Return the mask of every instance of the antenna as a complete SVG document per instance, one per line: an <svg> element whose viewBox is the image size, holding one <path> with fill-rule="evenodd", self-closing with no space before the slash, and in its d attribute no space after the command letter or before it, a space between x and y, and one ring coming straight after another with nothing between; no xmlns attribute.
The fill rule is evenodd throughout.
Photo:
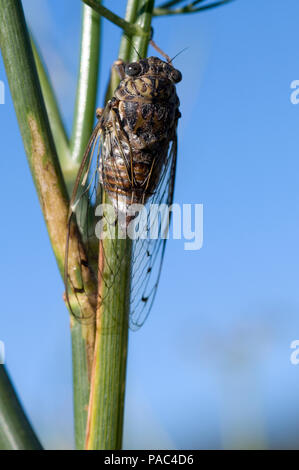
<svg viewBox="0 0 299 470"><path fill-rule="evenodd" d="M138 56L139 60L141 60L141 57L138 51L135 47L133 43L129 37L129 35L128 37L125 33L124 35L127 40Z"/></svg>
<svg viewBox="0 0 299 470"><path fill-rule="evenodd" d="M171 62L176 58L182 53L188 49L190 48L188 47L186 47L183 49L174 56L171 60Z"/></svg>
<svg viewBox="0 0 299 470"><path fill-rule="evenodd" d="M152 38L150 41L151 46L163 57L167 60L168 63L172 65L172 59L170 59L170 57L161 50L153 40Z"/></svg>

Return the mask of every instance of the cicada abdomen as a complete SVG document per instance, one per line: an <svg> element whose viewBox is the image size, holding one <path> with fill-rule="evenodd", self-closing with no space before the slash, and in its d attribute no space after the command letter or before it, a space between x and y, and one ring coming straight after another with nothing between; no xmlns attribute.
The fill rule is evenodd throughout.
<svg viewBox="0 0 299 470"><path fill-rule="evenodd" d="M147 206L152 205L172 205L177 153L177 124L180 117L179 100L176 91L176 85L182 78L181 72L174 68L170 60L164 61L156 57L150 57L126 65L117 60L117 66L121 76L121 80L112 98L98 116L98 121L85 152L75 185L71 201L71 212L76 214L79 227L83 233L85 240L94 246L94 225L91 221L90 214L98 202L100 190L104 189L108 195L114 208L121 229L125 231L129 223L134 217L129 209L136 204ZM159 237L140 239L137 235L132 242L131 283L130 301L131 305L131 326L140 326L149 313L158 285L164 253L166 239ZM144 229L148 231L153 221L149 216L144 223ZM92 250L88 250L93 260L89 263L94 265L96 257L92 255ZM81 204L85 209L78 214L78 209ZM116 272L110 277L117 280ZM98 266L97 273L101 276L101 270Z"/></svg>

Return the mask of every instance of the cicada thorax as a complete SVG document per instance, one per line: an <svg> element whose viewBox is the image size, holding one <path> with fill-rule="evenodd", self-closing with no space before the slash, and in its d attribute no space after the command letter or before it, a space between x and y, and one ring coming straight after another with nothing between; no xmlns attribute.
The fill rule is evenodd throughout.
<svg viewBox="0 0 299 470"><path fill-rule="evenodd" d="M180 80L171 78L173 73L181 74L169 64L155 57L151 57L135 63L139 73L132 76L126 76L122 79L109 104L109 113L104 125L103 140L103 151L100 170L102 184L110 197L116 210L120 212L128 212L128 208L133 204L144 204L154 194L167 158L170 143L175 139L177 123L179 116L179 100L176 93L175 82Z"/></svg>

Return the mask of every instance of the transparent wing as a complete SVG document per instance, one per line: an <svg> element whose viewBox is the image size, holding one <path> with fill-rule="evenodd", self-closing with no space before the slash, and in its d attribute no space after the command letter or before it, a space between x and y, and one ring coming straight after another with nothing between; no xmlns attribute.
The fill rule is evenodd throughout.
<svg viewBox="0 0 299 470"><path fill-rule="evenodd" d="M97 221L95 217L95 208L102 202L103 192L102 178L106 180L105 167L105 152L111 152L125 140L117 138L121 130L114 125L114 132L107 131L107 121L113 122L114 116L107 107L95 127L82 161L75 184L70 204L69 223L69 232L66 246L65 269L65 281L66 297L70 307L68 291L70 285L76 295L76 290L81 293L85 291L84 281L78 288L72 284L70 275L68 271L69 243L69 236L71 228L71 221L75 217L86 249L87 259L82 260L82 264L87 263L97 278L101 275L101 282L105 283L105 297L112 286L119 282L119 273L124 260L116 254L114 258L113 267L109 265L109 258L104 250L101 254L106 275L102 276L102 269L99 262L99 239L96 235L95 226ZM169 222L169 214L167 210L154 210L162 207L166 209L172 204L176 166L177 152L177 140L176 135L170 145L164 164L161 169L159 181L154 193L147 201L145 205L146 217L139 221L139 234L146 234L145 238L141 235L132 242L130 309L130 325L132 329L137 329L143 324L149 313L155 297L159 281L167 237ZM110 167L109 171L115 172L115 178L120 180L119 166L115 165L114 169ZM126 149L119 148L119 155L127 154ZM132 164L124 158L124 166L128 167ZM98 302L104 301L104 297L98 296ZM83 313L80 319L84 319Z"/></svg>
<svg viewBox="0 0 299 470"><path fill-rule="evenodd" d="M160 277L165 250L170 220L170 214L168 210L173 201L177 154L177 138L176 135L170 146L166 160L162 170L160 179L157 187L154 193L145 205L144 217L139 222L142 226L138 228L138 233L146 234L146 238L140 237L133 241L132 254L132 270L131 285L130 308L130 325L131 329L138 329L144 322L148 316L155 298Z"/></svg>
<svg viewBox="0 0 299 470"><path fill-rule="evenodd" d="M80 248L78 245L78 253L80 260L80 264L84 266L88 265L93 272L95 277L97 272L98 248L98 241L95 236L94 226L95 226L94 210L97 203L101 198L101 186L99 183L99 167L101 154L103 135L103 116L99 120L92 134L82 160L75 183L71 199L68 220L68 229L65 254L65 266L64 273L65 295L70 311L74 314L70 303L69 294L69 288L75 294L80 305L78 293L82 294L85 290L82 272L78 279L74 282L73 277L69 271L69 258L72 254L70 252L70 241L72 226L75 218L86 252L83 260ZM83 313L80 319L84 318Z"/></svg>
<svg viewBox="0 0 299 470"><path fill-rule="evenodd" d="M100 238L96 233L96 227L98 220L95 209L103 202L103 180L106 180L105 186L107 190L112 190L107 181L107 171L105 167L105 162L107 155L114 155L115 148L120 146L119 136L121 132L115 114L111 109L110 105L106 106L92 134L82 160L75 183L70 203L67 240L65 254L65 267L64 274L65 294L71 313L79 320L89 319L83 313L79 318L72 310L69 293L70 288L75 295L84 293L88 294L88 286L84 285L84 276L81 269L81 276L73 282L74 274L69 270L70 244L70 238L72 227L72 222L76 219L76 224L80 232L85 249L84 257L79 245L76 254L79 258L81 266L88 266L92 271L97 283L101 278L101 283L105 284L105 297L98 293L97 302L102 302L108 294L109 290L119 279L119 273L124 259L116 257L117 262L113 261L113 268L110 264L109 256L102 250L103 267L99 261L99 254ZM121 180L116 159L108 171L113 173L115 179ZM109 229L110 222L103 213L103 215ZM120 148L120 155L124 154L123 149ZM124 159L124 164L128 166L128 162ZM76 300L80 304L79 295Z"/></svg>

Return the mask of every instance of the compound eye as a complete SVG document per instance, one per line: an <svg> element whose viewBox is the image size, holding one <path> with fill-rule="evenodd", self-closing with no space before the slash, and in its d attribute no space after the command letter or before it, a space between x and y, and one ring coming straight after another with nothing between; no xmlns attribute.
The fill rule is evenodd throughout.
<svg viewBox="0 0 299 470"><path fill-rule="evenodd" d="M176 83L180 82L182 79L182 75L180 71L176 69L175 69L171 72L170 76L172 80Z"/></svg>
<svg viewBox="0 0 299 470"><path fill-rule="evenodd" d="M141 66L138 62L134 62L127 65L126 65L125 69L125 73L130 76L137 76L141 71Z"/></svg>

